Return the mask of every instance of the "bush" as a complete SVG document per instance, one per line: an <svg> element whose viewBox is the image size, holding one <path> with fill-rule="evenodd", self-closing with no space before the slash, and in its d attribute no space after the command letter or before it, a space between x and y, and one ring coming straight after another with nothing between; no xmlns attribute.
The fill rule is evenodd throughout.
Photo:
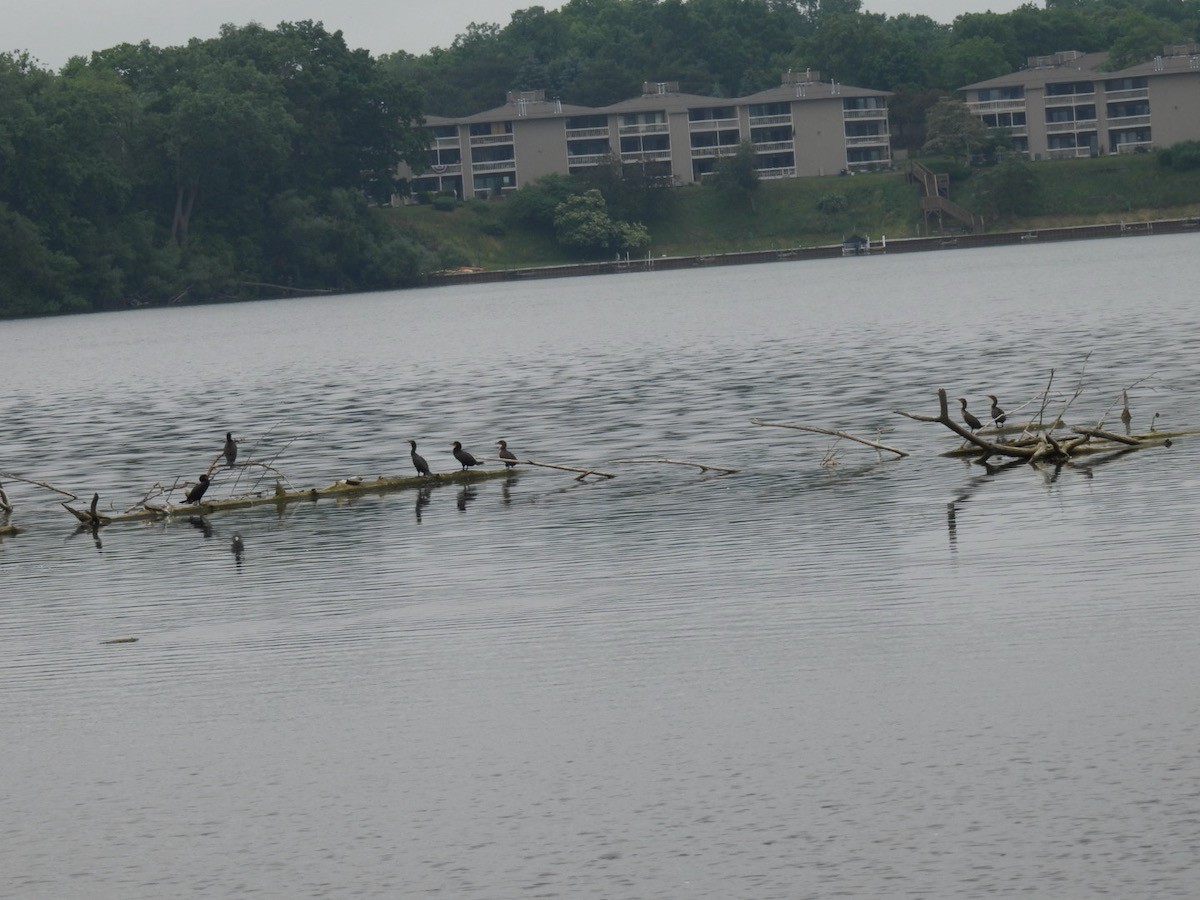
<svg viewBox="0 0 1200 900"><path fill-rule="evenodd" d="M481 224L480 231L488 236L501 237L508 233L507 227L504 222L495 220L488 220Z"/></svg>
<svg viewBox="0 0 1200 900"><path fill-rule="evenodd" d="M437 195L431 200L431 204L434 209L443 212L452 212L457 208L458 204L457 197L442 195Z"/></svg>
<svg viewBox="0 0 1200 900"><path fill-rule="evenodd" d="M1200 169L1200 141L1184 141L1176 144L1159 152L1157 161L1160 166L1178 171L1188 171Z"/></svg>
<svg viewBox="0 0 1200 900"><path fill-rule="evenodd" d="M841 193L833 193L822 196L817 202L817 209L827 214L834 214L846 211L849 207L849 203L846 196Z"/></svg>

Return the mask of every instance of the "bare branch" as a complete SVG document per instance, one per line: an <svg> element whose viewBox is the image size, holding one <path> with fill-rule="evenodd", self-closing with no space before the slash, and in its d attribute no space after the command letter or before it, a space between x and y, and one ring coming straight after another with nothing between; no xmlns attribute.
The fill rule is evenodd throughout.
<svg viewBox="0 0 1200 900"><path fill-rule="evenodd" d="M758 426L786 428L834 436L863 444L879 450L884 450L896 454L900 457L910 456L907 452L839 430L832 430L814 426L791 423L768 422L752 418L751 423ZM939 418L926 418L923 420L934 421L940 421ZM902 413L912 418L923 418L919 416Z"/></svg>
<svg viewBox="0 0 1200 900"><path fill-rule="evenodd" d="M676 460L658 457L660 458L634 458L613 460L612 463L656 463L689 466L699 468L702 473L710 470L725 474L737 473L737 469L723 467L691 461Z"/></svg>

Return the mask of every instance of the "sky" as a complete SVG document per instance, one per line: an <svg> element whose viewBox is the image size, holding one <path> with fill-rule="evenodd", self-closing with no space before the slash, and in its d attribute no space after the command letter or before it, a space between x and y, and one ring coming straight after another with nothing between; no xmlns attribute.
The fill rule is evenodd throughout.
<svg viewBox="0 0 1200 900"><path fill-rule="evenodd" d="M185 44L190 38L215 38L222 23L244 25L253 21L271 29L282 21L321 20L328 31L342 31L350 48L365 48L375 56L402 50L421 56L435 46L446 47L473 22L507 25L514 11L538 5L550 10L563 4L549 0L540 3L509 0L313 0L35 0L0 0L0 51L27 51L44 66L57 71L70 57L145 39L160 47ZM963 12L1007 12L1020 5L1021 0L864 0L864 10L888 15L923 14L946 24Z"/></svg>

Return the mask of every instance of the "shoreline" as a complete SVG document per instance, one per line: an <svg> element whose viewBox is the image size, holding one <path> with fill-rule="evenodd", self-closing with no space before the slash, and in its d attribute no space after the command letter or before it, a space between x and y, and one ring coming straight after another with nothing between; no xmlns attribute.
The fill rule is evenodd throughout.
<svg viewBox="0 0 1200 900"><path fill-rule="evenodd" d="M426 283L429 287L482 283L680 269L859 256L1035 243L1188 233L1200 233L1200 217L1181 218L1019 230L1015 231L908 238L868 242L861 253L851 249L852 243L823 245L813 247L622 260L491 270L464 270L432 274Z"/></svg>

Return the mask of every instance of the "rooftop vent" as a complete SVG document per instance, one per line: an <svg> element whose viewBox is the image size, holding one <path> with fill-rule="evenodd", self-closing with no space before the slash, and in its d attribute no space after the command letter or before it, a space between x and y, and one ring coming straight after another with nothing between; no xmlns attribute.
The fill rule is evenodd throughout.
<svg viewBox="0 0 1200 900"><path fill-rule="evenodd" d="M679 81L657 82L648 82L643 82L642 91L643 95L655 95L679 93Z"/></svg>

